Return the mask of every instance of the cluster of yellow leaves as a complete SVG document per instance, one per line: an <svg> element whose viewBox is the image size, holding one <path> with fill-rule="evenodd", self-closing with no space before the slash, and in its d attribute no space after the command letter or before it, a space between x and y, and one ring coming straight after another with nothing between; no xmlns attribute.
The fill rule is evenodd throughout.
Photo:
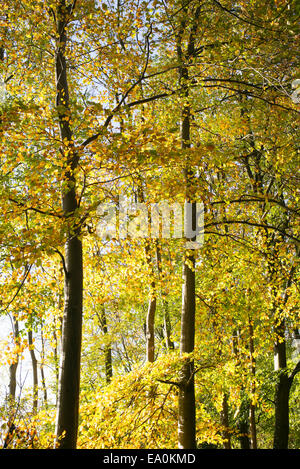
<svg viewBox="0 0 300 469"><path fill-rule="evenodd" d="M13 424L15 428L9 435L7 441L9 449L53 449L55 440L54 430L55 420L55 410L42 410L34 415L24 415L13 417L11 421L4 422L0 430L0 440L4 441L7 437L9 429L9 424Z"/></svg>

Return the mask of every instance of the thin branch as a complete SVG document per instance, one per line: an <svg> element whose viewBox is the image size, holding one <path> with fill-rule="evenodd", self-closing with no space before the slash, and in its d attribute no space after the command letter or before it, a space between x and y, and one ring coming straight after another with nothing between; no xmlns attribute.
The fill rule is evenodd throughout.
<svg viewBox="0 0 300 469"><path fill-rule="evenodd" d="M158 382L165 384L173 385L179 387L181 386L181 383L180 382L170 381L172 380L167 380L157 379Z"/></svg>
<svg viewBox="0 0 300 469"><path fill-rule="evenodd" d="M61 258L64 272L67 278L69 277L69 274L66 267L66 264L64 255L56 248L54 250Z"/></svg>
<svg viewBox="0 0 300 469"><path fill-rule="evenodd" d="M267 196L268 197L261 197L254 195L245 195L247 196L242 196L238 199L229 200L225 201L224 200L211 202L209 205L214 205L232 203L237 203L258 202L267 202L276 204L280 206L285 209L285 210L293 213L299 216L300 216L300 209L295 209L291 207L286 206L284 203L276 199L271 198ZM248 197L249 198L244 198L244 197Z"/></svg>
<svg viewBox="0 0 300 469"><path fill-rule="evenodd" d="M1 309L1 313L5 312L13 302L21 290L23 286L24 285L28 275L31 269L32 265L31 263L29 266L27 264L25 268L25 273L20 285L19 286L15 294L2 311Z"/></svg>
<svg viewBox="0 0 300 469"><path fill-rule="evenodd" d="M49 211L42 210L35 207L27 207L25 203L14 199L10 197L9 196L8 200L13 203L20 207L24 207L24 209L25 211L30 210L44 215L51 216L59 218L63 218L63 216L53 212Z"/></svg>
<svg viewBox="0 0 300 469"><path fill-rule="evenodd" d="M270 229L278 232L284 236L286 236L294 241L298 243L300 243L300 238L298 238L277 227L272 225L255 222L253 222L246 220L221 220L223 221L211 222L205 225L205 229L207 227L214 226L230 224L244 224L246 225L258 227Z"/></svg>
<svg viewBox="0 0 300 469"><path fill-rule="evenodd" d="M260 24L246 19L239 16L232 10L230 10L221 4L219 1L215 0L214 0L214 4L215 2L220 8L236 18L241 21L245 23L256 27L261 29L265 29L267 31L277 31L274 29L268 28Z"/></svg>
<svg viewBox="0 0 300 469"><path fill-rule="evenodd" d="M300 371L300 362L299 360L297 364L289 376L290 383L292 384L292 382L297 373L299 373Z"/></svg>

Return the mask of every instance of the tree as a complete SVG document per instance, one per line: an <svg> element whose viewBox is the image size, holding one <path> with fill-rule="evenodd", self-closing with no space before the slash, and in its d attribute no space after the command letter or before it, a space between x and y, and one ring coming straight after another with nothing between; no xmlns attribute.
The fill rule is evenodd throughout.
<svg viewBox="0 0 300 469"><path fill-rule="evenodd" d="M295 2L239 2L207 0L192 2L153 0L103 3L56 0L50 1L4 2L5 20L0 46L1 73L6 85L6 98L1 104L0 220L1 312L10 315L14 327L13 350L4 352L11 366L11 396L14 392L16 364L28 347L33 362L34 392L21 394L17 430L29 428L34 438L25 431L21 439L15 431L9 434L9 444L18 447L93 448L162 447L187 449L212 445L228 448L288 447L289 420L292 424L290 445L296 446L294 404L299 364L292 337L299 326L298 253L299 236L298 151L298 105L291 97L299 54L297 46L299 10ZM145 203L151 225L150 207L163 201L170 207L170 221L175 221L174 203L191 206L190 225L181 239L165 238L162 219L157 234L149 229L147 238L121 235L119 210L122 201ZM106 214L96 209L100 203L107 203L117 212L115 232L101 236L100 226ZM193 248L198 224L196 201L205 203L205 243L198 251ZM53 367L53 374L41 377L45 400L37 402L37 361L43 365L43 373ZM125 224L134 225L134 213L126 213ZM54 413L56 417L55 442L52 435Z"/></svg>

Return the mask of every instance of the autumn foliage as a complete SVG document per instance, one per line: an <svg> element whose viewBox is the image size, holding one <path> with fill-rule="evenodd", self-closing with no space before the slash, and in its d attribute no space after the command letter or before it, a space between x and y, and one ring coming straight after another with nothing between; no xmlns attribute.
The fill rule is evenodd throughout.
<svg viewBox="0 0 300 469"><path fill-rule="evenodd" d="M5 448L76 448L81 449L214 448L219 449L300 448L299 388L300 299L299 294L299 83L299 5L298 1L167 0L126 1L2 0L0 18L0 281L1 338L1 445ZM150 215L150 207L163 201L171 206L204 203L204 242L197 250L187 248L192 236L174 236L174 212L170 216L171 236L163 236L163 219L158 237L150 229L144 236L121 236L118 222L113 236L99 236L104 217L98 206L115 207L118 217L121 197L129 204L142 204ZM132 224L135 216L132 212L125 221Z"/></svg>

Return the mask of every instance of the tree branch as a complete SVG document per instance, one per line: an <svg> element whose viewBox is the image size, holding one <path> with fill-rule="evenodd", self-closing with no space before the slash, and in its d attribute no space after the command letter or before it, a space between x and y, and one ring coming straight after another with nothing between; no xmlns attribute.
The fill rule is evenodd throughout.
<svg viewBox="0 0 300 469"><path fill-rule="evenodd" d="M69 272L67 271L65 259L64 255L56 248L54 250L61 258L64 272L66 277L68 278L69 276Z"/></svg>

